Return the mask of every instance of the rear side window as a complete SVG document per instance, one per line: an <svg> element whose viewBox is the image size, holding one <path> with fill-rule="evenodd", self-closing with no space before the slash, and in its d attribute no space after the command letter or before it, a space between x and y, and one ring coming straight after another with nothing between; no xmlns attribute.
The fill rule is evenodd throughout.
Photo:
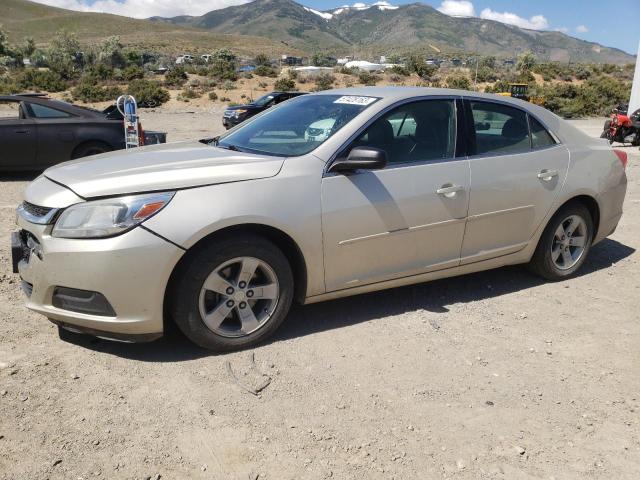
<svg viewBox="0 0 640 480"><path fill-rule="evenodd" d="M28 105L30 109L34 118L68 118L72 116L71 114L52 108L38 104L32 103Z"/></svg>
<svg viewBox="0 0 640 480"><path fill-rule="evenodd" d="M544 148L553 145L555 145L555 141L548 131L543 127L541 123L534 118L529 116L530 127L532 143L532 148L535 149L540 148Z"/></svg>
<svg viewBox="0 0 640 480"><path fill-rule="evenodd" d="M530 151L531 145L527 115L524 111L500 104L485 102L470 101L475 131L476 154L512 154Z"/></svg>

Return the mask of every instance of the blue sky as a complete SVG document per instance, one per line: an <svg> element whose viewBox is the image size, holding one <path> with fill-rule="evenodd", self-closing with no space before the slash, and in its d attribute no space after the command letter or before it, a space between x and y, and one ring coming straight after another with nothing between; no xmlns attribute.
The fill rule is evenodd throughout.
<svg viewBox="0 0 640 480"><path fill-rule="evenodd" d="M633 54L637 52L640 35L640 0L621 0L613 1L591 0L428 0L423 2L450 14L483 17L536 29L553 30L560 30L572 36L618 48ZM92 11L101 11L135 17L170 16L185 14L198 15L214 9L247 2L249 0L34 0L42 3L75 10ZM319 10L330 10L359 0L295 0L304 5ZM397 5L416 2L414 0L387 0L392 5ZM372 3L378 0L369 0L365 3Z"/></svg>

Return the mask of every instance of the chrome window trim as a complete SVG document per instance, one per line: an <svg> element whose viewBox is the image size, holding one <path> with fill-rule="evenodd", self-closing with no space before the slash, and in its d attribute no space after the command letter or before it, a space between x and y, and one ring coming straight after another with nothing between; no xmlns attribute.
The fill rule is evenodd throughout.
<svg viewBox="0 0 640 480"><path fill-rule="evenodd" d="M455 153L457 149L458 141L458 123L459 119L455 101L464 98L459 95L423 95L409 98L405 98L385 107L373 116L343 143L334 152L326 163L322 177L330 177L343 174L328 171L340 152L341 152L377 120L394 109L410 103L427 100L451 100L454 102L455 130L456 132L454 146L454 156L446 159L434 159L415 162L390 163L382 170L386 170L399 167L415 166L436 163L442 163L460 160L464 160L468 157L456 157Z"/></svg>
<svg viewBox="0 0 640 480"><path fill-rule="evenodd" d="M61 209L57 208L52 208L46 215L42 216L36 216L32 214L25 209L24 204L20 204L17 209L17 214L22 218L30 223L42 225L46 225L52 223L57 214Z"/></svg>

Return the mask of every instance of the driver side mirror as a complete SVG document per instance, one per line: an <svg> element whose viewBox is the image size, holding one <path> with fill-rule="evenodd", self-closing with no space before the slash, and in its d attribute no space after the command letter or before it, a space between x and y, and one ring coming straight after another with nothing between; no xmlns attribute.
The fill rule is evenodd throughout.
<svg viewBox="0 0 640 480"><path fill-rule="evenodd" d="M357 170L376 170L385 168L388 162L387 151L372 147L355 147L350 152L346 159L336 160L327 171L331 172L344 173L353 172Z"/></svg>

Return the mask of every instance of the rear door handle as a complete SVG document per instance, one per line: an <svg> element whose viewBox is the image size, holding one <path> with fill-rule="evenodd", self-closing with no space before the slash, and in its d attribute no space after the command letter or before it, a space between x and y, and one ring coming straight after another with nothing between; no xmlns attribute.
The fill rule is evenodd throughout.
<svg viewBox="0 0 640 480"><path fill-rule="evenodd" d="M553 178L558 176L559 174L557 170L549 170L545 169L541 171L541 172L537 174L537 178L541 179L544 181L549 181Z"/></svg>
<svg viewBox="0 0 640 480"><path fill-rule="evenodd" d="M455 197L457 192L464 190L463 186L449 184L445 184L440 188L436 190L436 194L444 196L448 198L452 198Z"/></svg>

